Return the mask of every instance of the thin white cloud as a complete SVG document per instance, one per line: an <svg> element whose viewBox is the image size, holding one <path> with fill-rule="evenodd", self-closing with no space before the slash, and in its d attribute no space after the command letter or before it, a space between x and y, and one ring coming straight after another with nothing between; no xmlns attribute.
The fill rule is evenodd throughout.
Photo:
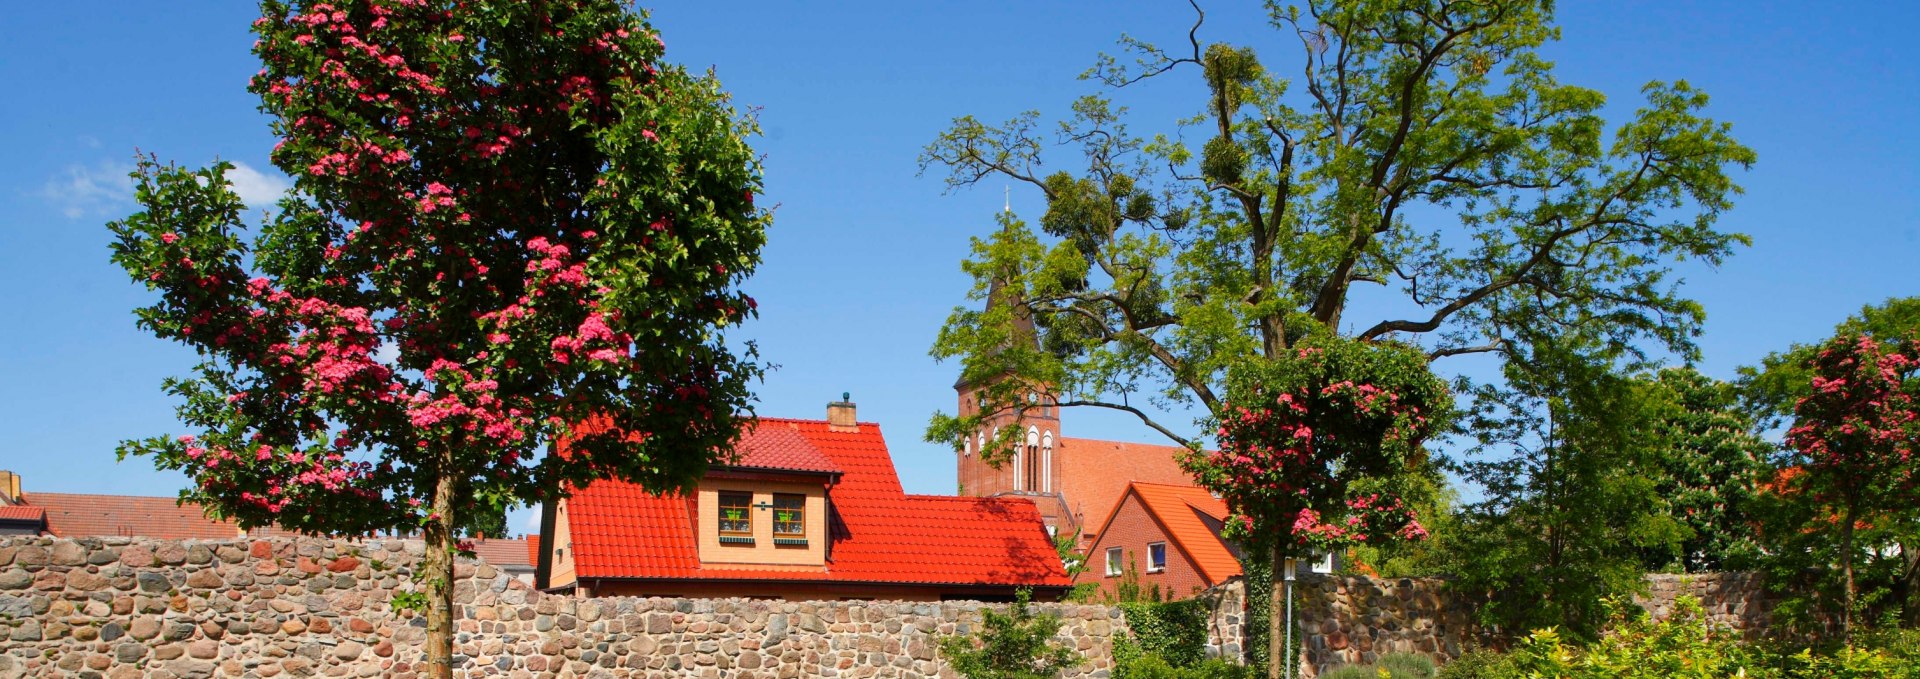
<svg viewBox="0 0 1920 679"><path fill-rule="evenodd" d="M524 529L534 534L538 534L541 529L541 525L543 514L543 505L533 505L528 511L527 519L524 524Z"/></svg>
<svg viewBox="0 0 1920 679"><path fill-rule="evenodd" d="M291 187L286 178L276 173L264 173L244 163L232 161L233 167L227 172L226 177L231 184L234 191L249 208L255 210L274 211L277 207L277 202Z"/></svg>
<svg viewBox="0 0 1920 679"><path fill-rule="evenodd" d="M128 175L133 168L130 164L103 161L91 167L78 164L70 165L63 173L48 180L37 194L60 210L66 217L74 219L105 216L130 206L133 192L133 181Z"/></svg>

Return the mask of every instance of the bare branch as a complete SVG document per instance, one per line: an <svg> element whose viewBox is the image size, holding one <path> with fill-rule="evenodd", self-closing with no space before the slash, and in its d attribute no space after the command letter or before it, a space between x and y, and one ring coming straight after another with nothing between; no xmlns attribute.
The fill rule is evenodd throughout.
<svg viewBox="0 0 1920 679"><path fill-rule="evenodd" d="M1181 446L1191 449L1195 447L1192 441L1177 434L1152 419L1149 415L1134 406L1096 401L1067 401L1056 404L1060 407L1089 407L1109 409L1132 413L1148 426L1166 436Z"/></svg>

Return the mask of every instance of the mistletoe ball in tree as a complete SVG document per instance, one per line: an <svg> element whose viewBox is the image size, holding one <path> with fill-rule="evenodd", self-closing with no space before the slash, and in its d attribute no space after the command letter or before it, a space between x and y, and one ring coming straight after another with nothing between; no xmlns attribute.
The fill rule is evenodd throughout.
<svg viewBox="0 0 1920 679"><path fill-rule="evenodd" d="M194 348L204 357L192 377L167 382L192 433L128 442L121 450L185 472L195 483L181 495L245 526L274 524L309 533L350 534L419 529L427 539L428 665L435 677L449 675L453 533L464 518L551 497L568 487L611 476L660 490L684 487L730 447L752 409L747 384L761 372L751 356L732 352L722 331L753 315L754 302L737 288L757 264L769 215L752 202L762 183L756 157L744 141L755 128L732 109L716 81L663 62L664 43L641 16L610 0L337 0L330 2L264 2L255 51L265 66L250 84L279 138L271 159L295 186L248 244L242 206L225 177L227 164L192 171L145 160L136 173L141 211L114 225L114 260L159 297L137 313L141 327ZM568 456L541 455L560 436L570 439Z"/></svg>

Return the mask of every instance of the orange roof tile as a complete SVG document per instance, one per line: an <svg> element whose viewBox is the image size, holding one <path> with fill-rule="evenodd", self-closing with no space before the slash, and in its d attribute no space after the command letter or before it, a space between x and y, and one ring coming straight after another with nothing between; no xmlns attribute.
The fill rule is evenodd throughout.
<svg viewBox="0 0 1920 679"><path fill-rule="evenodd" d="M136 536L167 539L231 539L243 534L233 522L209 519L198 504L181 504L174 498L158 497L30 492L24 494L26 504L44 508L49 533L63 537L111 536Z"/></svg>
<svg viewBox="0 0 1920 679"><path fill-rule="evenodd" d="M687 497L650 495L634 484L600 481L575 491L567 506L577 572L581 578L639 578L733 580L819 580L840 582L975 585L1066 586L1070 584L1032 503L1022 500L907 495L902 490L878 425L863 422L853 430L836 430L823 421L761 418L753 440L772 441L793 432L843 473L831 490L830 560L823 571L701 567Z"/></svg>
<svg viewBox="0 0 1920 679"><path fill-rule="evenodd" d="M1115 505L1126 491L1128 484L1135 481L1175 485L1191 485L1194 481L1178 464L1178 458L1186 452L1184 447L1074 438L1062 438L1060 444L1062 453L1059 480L1061 492L1072 505L1071 509L1086 522L1082 527L1083 532L1097 526L1105 517L1105 512Z"/></svg>
<svg viewBox="0 0 1920 679"><path fill-rule="evenodd" d="M522 538L483 538L471 540L475 553L482 560L492 565L511 567L530 567L534 562L528 559L532 553L528 544L529 540Z"/></svg>
<svg viewBox="0 0 1920 679"><path fill-rule="evenodd" d="M1230 513L1223 500L1215 497L1207 489L1190 485L1174 485L1134 482L1101 523L1102 534L1127 495L1135 496L1160 525L1169 540L1190 559L1210 583L1217 583L1242 574L1241 564L1207 521L1224 522Z"/></svg>
<svg viewBox="0 0 1920 679"><path fill-rule="evenodd" d="M31 522L40 522L45 520L45 508L19 505L0 505L0 521Z"/></svg>
<svg viewBox="0 0 1920 679"><path fill-rule="evenodd" d="M839 473L843 471L829 460L797 431L788 427L757 427L745 434L736 448L737 457L732 466L747 468L787 470L832 473Z"/></svg>

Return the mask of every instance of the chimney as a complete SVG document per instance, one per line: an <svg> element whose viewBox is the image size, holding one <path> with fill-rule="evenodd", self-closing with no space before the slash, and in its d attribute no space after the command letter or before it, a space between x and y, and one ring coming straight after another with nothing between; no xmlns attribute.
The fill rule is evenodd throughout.
<svg viewBox="0 0 1920 679"><path fill-rule="evenodd" d="M5 470L0 470L0 504L20 504L24 501L21 497L21 478L18 474Z"/></svg>
<svg viewBox="0 0 1920 679"><path fill-rule="evenodd" d="M850 401L850 393L843 392L841 401L829 403L827 407L827 419L832 431L857 431L856 408L855 404Z"/></svg>

